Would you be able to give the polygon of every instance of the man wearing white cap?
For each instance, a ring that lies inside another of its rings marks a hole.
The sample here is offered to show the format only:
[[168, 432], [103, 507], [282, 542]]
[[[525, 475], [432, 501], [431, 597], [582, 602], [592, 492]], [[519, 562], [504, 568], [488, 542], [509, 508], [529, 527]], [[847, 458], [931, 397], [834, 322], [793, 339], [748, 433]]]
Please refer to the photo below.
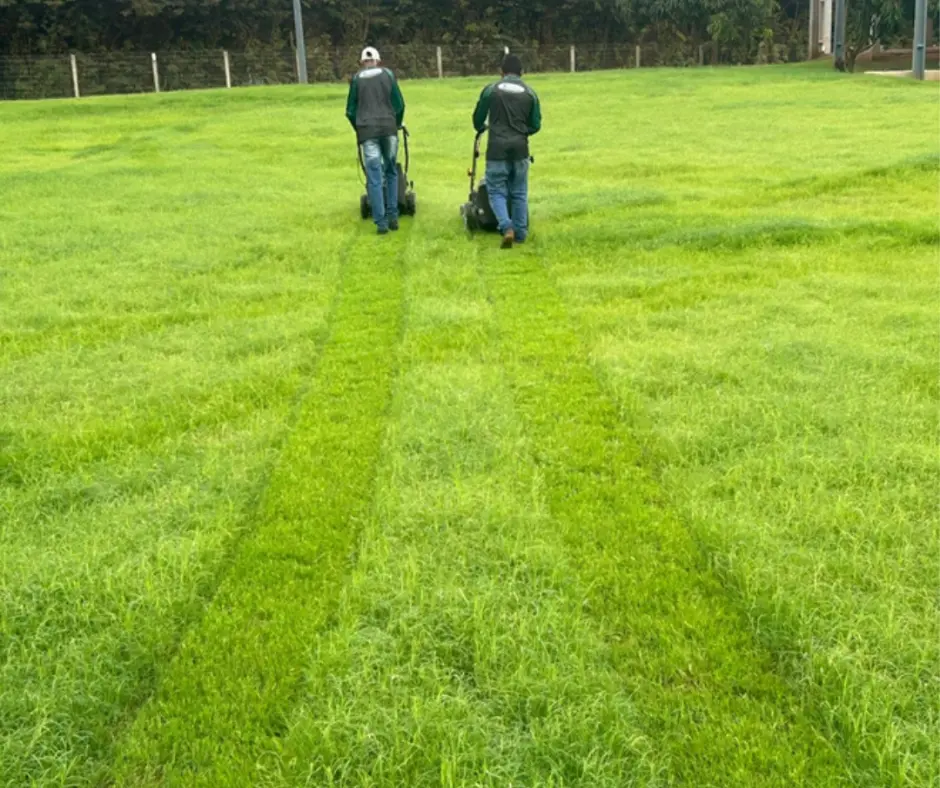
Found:
[[346, 115], [357, 134], [357, 139], [362, 148], [367, 184], [367, 191], [377, 232], [384, 236], [389, 230], [398, 230], [398, 175], [396, 161], [398, 146], [398, 129], [402, 126], [405, 109], [404, 99], [392, 71], [380, 66], [380, 55], [374, 47], [367, 47], [361, 53], [360, 70], [351, 81], [346, 108]]

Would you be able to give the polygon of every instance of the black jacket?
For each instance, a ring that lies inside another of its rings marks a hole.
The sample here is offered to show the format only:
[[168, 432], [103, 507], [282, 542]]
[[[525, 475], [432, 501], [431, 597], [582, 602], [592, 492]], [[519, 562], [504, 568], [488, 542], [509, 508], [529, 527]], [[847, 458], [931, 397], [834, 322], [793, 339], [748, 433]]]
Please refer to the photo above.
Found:
[[519, 76], [505, 75], [500, 81], [487, 86], [482, 92], [473, 114], [474, 127], [479, 132], [489, 123], [489, 135], [486, 158], [490, 160], [521, 160], [529, 157], [528, 137], [538, 132], [541, 127], [541, 114], [538, 96]]

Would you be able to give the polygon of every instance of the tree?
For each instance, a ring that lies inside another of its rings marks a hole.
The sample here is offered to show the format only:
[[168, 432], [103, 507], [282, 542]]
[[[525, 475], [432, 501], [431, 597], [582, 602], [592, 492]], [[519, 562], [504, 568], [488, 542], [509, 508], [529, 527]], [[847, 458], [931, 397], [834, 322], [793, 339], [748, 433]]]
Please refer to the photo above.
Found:
[[[509, 44], [534, 53], [573, 44], [630, 45], [641, 40], [656, 44], [662, 56], [670, 52], [685, 58], [703, 42], [716, 41], [735, 62], [753, 62], [775, 37], [800, 28], [787, 21], [805, 4], [792, 0], [510, 0], [496, 5], [488, 0], [302, 0], [306, 27], [312, 40], [344, 47], [359, 47], [368, 42], [385, 47], [450, 43], [483, 49]], [[247, 49], [289, 45], [292, 28], [291, 0], [0, 0], [0, 54], [48, 53], [215, 48]], [[854, 0], [878, 9], [887, 0]]]
[[854, 71], [857, 55], [874, 44], [884, 39], [888, 32], [897, 28], [901, 21], [901, 0], [846, 0], [846, 30], [845, 37], [846, 67], [850, 72]]

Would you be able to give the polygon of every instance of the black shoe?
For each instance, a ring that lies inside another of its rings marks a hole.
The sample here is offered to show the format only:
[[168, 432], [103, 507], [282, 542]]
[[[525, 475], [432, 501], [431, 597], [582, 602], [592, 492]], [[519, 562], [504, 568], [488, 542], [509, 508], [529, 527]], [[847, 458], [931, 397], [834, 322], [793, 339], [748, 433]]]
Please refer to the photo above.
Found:
[[399, 224], [398, 220], [393, 220], [389, 222], [389, 230], [393, 231], [397, 231], [399, 228]]
[[503, 249], [511, 249], [513, 245], [515, 238], [514, 230], [510, 228], [503, 234], [502, 241], [500, 247]]
[[386, 227], [378, 227], [377, 230], [377, 234], [380, 235], [384, 235], [388, 233], [389, 231], [390, 230]]

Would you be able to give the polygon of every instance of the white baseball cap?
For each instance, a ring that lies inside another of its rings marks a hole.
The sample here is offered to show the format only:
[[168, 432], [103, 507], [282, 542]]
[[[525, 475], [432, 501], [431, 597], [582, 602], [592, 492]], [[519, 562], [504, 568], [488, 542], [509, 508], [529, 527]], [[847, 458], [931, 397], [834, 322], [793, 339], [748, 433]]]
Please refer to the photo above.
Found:
[[367, 47], [362, 50], [360, 62], [370, 61], [380, 61], [381, 58], [377, 49], [373, 47]]

